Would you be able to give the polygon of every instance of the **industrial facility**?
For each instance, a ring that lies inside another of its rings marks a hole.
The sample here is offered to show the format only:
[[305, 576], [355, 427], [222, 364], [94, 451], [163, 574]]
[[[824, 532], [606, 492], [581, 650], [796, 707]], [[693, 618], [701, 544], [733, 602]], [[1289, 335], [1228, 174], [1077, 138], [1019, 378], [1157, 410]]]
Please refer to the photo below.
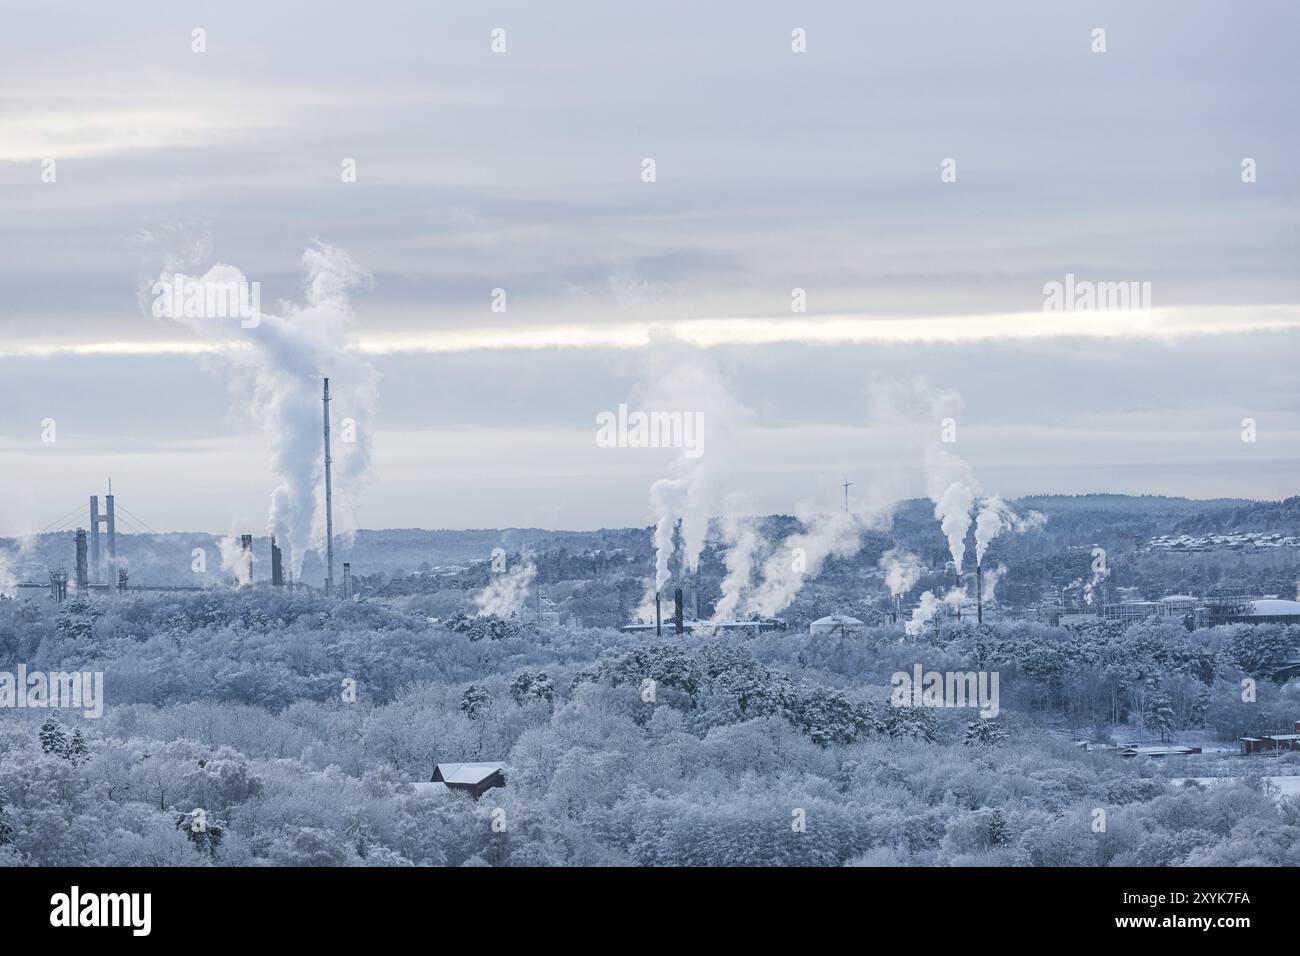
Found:
[[[118, 502], [110, 478], [102, 509], [99, 495], [89, 495], [88, 505], [75, 509], [45, 528], [41, 533], [72, 531], [72, 564], [74, 569], [71, 578], [64, 563], [46, 567], [38, 562], [29, 562], [30, 567], [44, 569], [42, 579], [16, 581], [14, 588], [48, 590], [52, 601], [63, 602], [71, 593], [84, 594], [136, 591], [202, 591], [202, 585], [155, 584], [132, 582], [126, 561], [119, 555], [118, 528], [120, 522], [130, 534], [153, 535], [152, 528]], [[334, 580], [333, 501], [329, 379], [324, 377], [322, 395], [324, 498], [326, 535], [324, 591], [350, 601], [354, 596], [354, 584], [350, 562], [342, 563], [342, 582], [336, 590]], [[254, 561], [254, 535], [246, 533], [239, 536], [239, 555], [233, 571], [236, 581], [242, 584], [252, 584]], [[269, 538], [270, 586], [292, 588], [298, 583], [285, 573], [283, 552], [273, 532]]]

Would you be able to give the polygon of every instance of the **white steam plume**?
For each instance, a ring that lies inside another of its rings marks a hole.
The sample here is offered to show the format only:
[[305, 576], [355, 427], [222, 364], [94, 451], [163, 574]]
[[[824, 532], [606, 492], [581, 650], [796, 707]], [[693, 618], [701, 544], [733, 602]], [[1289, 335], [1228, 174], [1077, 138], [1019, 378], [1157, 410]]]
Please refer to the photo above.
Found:
[[960, 611], [963, 605], [969, 602], [970, 599], [964, 584], [950, 588], [944, 595], [941, 602], [956, 611]]
[[[198, 317], [177, 312], [166, 316], [221, 346], [222, 357], [247, 376], [234, 384], [238, 399], [260, 423], [269, 440], [272, 470], [279, 481], [271, 496], [268, 527], [288, 554], [290, 574], [297, 579], [307, 550], [323, 549], [325, 524], [323, 502], [322, 377], [330, 376], [334, 466], [335, 533], [347, 535], [355, 531], [349, 501], [355, 497], [370, 470], [372, 449], [372, 419], [377, 397], [377, 380], [373, 368], [349, 347], [354, 319], [349, 293], [370, 279], [343, 251], [322, 242], [305, 249], [302, 261], [308, 279], [303, 304], [279, 303], [278, 314], [258, 313], [251, 322], [235, 317]], [[243, 274], [232, 266], [217, 264], [196, 281], [211, 285], [247, 282]], [[193, 280], [189, 275], [165, 270], [158, 279], [160, 286]]]
[[[718, 476], [730, 445], [730, 435], [745, 412], [728, 391], [722, 372], [707, 352], [677, 344], [664, 345], [651, 354], [645, 411], [697, 416], [702, 425], [698, 449], [679, 448], [671, 466], [671, 476], [654, 481], [650, 490], [650, 506], [654, 522], [655, 573], [654, 592], [660, 592], [671, 580], [671, 562], [676, 541], [680, 539], [680, 565], [687, 574], [695, 573], [708, 535], [710, 519], [716, 507]], [[653, 593], [649, 593], [639, 615], [653, 614]]]
[[527, 600], [530, 587], [537, 573], [537, 568], [530, 554], [506, 572], [492, 575], [487, 586], [472, 598], [479, 607], [478, 617], [494, 616], [507, 618], [519, 612]]
[[230, 572], [235, 578], [238, 586], [249, 586], [252, 582], [252, 554], [243, 550], [241, 539], [231, 535], [225, 535], [218, 542], [222, 570]]
[[9, 591], [14, 589], [18, 582], [9, 553], [6, 551], [0, 551], [0, 591]]
[[947, 538], [951, 555], [958, 575], [962, 570], [966, 545], [965, 539], [971, 524], [971, 512], [980, 489], [967, 463], [935, 446], [930, 446], [927, 451], [927, 474], [928, 494], [935, 506], [934, 514]]
[[985, 602], [994, 602], [996, 598], [996, 590], [1008, 570], [1006, 564], [999, 564], [996, 568], [982, 571], [982, 592]]
[[725, 558], [726, 574], [721, 583], [721, 596], [715, 607], [710, 623], [716, 623], [733, 619], [739, 607], [743, 592], [750, 586], [755, 554], [762, 539], [752, 519], [729, 514], [723, 520], [721, 530], [724, 542], [728, 548]]
[[879, 566], [886, 571], [886, 584], [892, 596], [901, 597], [917, 583], [921, 574], [921, 565], [918, 557], [900, 544], [883, 553], [879, 561]]
[[1036, 511], [1031, 511], [1023, 518], [1015, 513], [1000, 496], [993, 494], [982, 499], [975, 523], [976, 555], [977, 566], [981, 566], [989, 544], [1004, 531], [1011, 530], [1021, 533], [1042, 526], [1046, 523], [1046, 516]]
[[788, 607], [806, 581], [816, 578], [820, 573], [826, 560], [831, 557], [846, 558], [856, 554], [861, 545], [862, 534], [870, 528], [879, 528], [888, 522], [889, 512], [883, 508], [862, 515], [839, 511], [823, 512], [803, 506], [796, 512], [804, 529], [788, 536], [764, 563], [762, 582], [746, 600], [747, 611], [769, 618]]
[[1091, 575], [1090, 578], [1083, 588], [1083, 597], [1086, 604], [1090, 606], [1094, 603], [1094, 599], [1097, 589], [1105, 579], [1106, 575], [1105, 571], [1094, 570]]
[[654, 591], [659, 592], [666, 586], [671, 577], [670, 561], [674, 552], [675, 534], [683, 511], [686, 494], [685, 480], [679, 479], [660, 479], [652, 484], [650, 491], [650, 507], [657, 517], [651, 539], [655, 549], [655, 570]]
[[905, 633], [910, 636], [919, 635], [927, 624], [932, 620], [942, 607], [942, 603], [931, 591], [927, 590], [921, 594], [918, 605], [913, 611], [911, 618], [904, 626]]

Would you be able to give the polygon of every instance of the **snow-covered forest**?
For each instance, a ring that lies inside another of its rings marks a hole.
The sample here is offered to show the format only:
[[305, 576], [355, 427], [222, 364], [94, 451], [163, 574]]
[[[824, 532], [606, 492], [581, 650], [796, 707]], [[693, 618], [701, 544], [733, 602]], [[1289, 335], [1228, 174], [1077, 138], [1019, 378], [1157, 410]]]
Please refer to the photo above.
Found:
[[[1268, 675], [1300, 645], [1300, 626], [1235, 625], [1189, 631], [1174, 623], [1066, 629], [1025, 622], [952, 623], [900, 643], [898, 628], [873, 628], [854, 636], [796, 633], [655, 639], [596, 629], [501, 622], [489, 628], [434, 623], [395, 604], [329, 602], [311, 592], [248, 588], [191, 595], [131, 596], [109, 601], [0, 601], [0, 669], [103, 671], [109, 707], [99, 721], [66, 711], [12, 710], [0, 730], [0, 861], [8, 865], [690, 865], [694, 864], [1059, 865], [1300, 864], [1300, 798], [1282, 794], [1275, 779], [1300, 773], [1300, 753], [1255, 762], [1246, 772], [1202, 755], [1192, 783], [1180, 763], [1085, 749], [1075, 739], [1198, 733], [1209, 751], [1252, 731], [1300, 721], [1300, 684], [1277, 685]], [[890, 675], [916, 663], [941, 671], [977, 666], [1001, 673], [1001, 713], [982, 721], [970, 711], [890, 706]], [[509, 783], [479, 799], [422, 788], [436, 762], [501, 760]], [[1241, 703], [1240, 681], [1258, 677], [1258, 702]], [[209, 825], [199, 834], [188, 823], [198, 809]]]

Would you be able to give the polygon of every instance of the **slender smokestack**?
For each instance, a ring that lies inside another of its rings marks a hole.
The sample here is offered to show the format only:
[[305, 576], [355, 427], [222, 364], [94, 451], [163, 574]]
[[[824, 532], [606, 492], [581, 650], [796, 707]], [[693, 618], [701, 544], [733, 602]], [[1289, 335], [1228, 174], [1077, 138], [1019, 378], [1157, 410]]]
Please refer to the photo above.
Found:
[[272, 586], [284, 586], [282, 558], [282, 553], [276, 542], [274, 535], [272, 535], [271, 540]]
[[98, 503], [98, 496], [90, 496], [90, 529], [91, 533], [90, 546], [90, 568], [91, 582], [97, 584], [101, 581], [102, 571], [100, 553], [100, 542], [99, 531], [100, 517]]
[[325, 590], [328, 595], [333, 595], [333, 546], [331, 457], [329, 403], [329, 380], [326, 376], [324, 380], [323, 395], [324, 468], [325, 488], [327, 576], [326, 575]]
[[241, 560], [248, 583], [252, 583], [253, 554], [253, 538], [251, 534], [241, 534]]
[[661, 619], [661, 595], [656, 592], [655, 599], [655, 614], [656, 636], [659, 637], [662, 635]]
[[111, 576], [112, 570], [116, 568], [115, 508], [115, 498], [111, 491], [111, 479], [110, 482], [110, 492], [106, 497], [107, 548], [108, 554], [108, 563]]
[[976, 568], [977, 617], [977, 622], [982, 625], [982, 576], [981, 565], [977, 563]]
[[87, 560], [87, 541], [85, 529], [77, 528], [75, 535], [76, 561], [76, 585], [78, 592], [87, 592], [89, 582]]
[[345, 600], [350, 600], [352, 596], [352, 588], [350, 566], [350, 562], [343, 562], [343, 596]]
[[684, 632], [683, 621], [683, 592], [681, 588], [676, 588], [674, 592], [674, 622], [676, 634], [680, 635]]

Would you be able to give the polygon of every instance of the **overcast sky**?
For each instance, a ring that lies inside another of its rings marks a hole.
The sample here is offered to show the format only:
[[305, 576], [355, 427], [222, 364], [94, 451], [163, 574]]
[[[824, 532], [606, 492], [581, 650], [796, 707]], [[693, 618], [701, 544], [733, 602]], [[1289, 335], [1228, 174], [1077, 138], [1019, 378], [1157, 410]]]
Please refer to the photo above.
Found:
[[[261, 283], [264, 308], [304, 299], [303, 251], [319, 239], [343, 250], [371, 276], [354, 294], [350, 344], [379, 374], [372, 475], [363, 487], [342, 489], [351, 518], [365, 527], [604, 526], [646, 522], [648, 486], [670, 470], [673, 452], [595, 447], [596, 414], [653, 397], [667, 356], [717, 375], [736, 402], [727, 440], [710, 447], [721, 481], [745, 511], [790, 511], [799, 500], [838, 501], [846, 475], [857, 494], [923, 495], [924, 445], [940, 433], [936, 407], [917, 396], [959, 392], [957, 448], [987, 489], [1008, 494], [1097, 491], [1276, 498], [1298, 493], [1300, 297], [1296, 100], [1300, 11], [1293, 2], [1008, 3], [475, 3], [0, 4], [0, 457], [0, 535], [40, 530], [113, 481], [122, 502], [157, 530], [262, 531], [275, 478], [250, 399], [233, 388], [229, 360], [208, 342], [142, 307], [142, 288], [177, 262], [196, 275], [221, 262]], [[1150, 314], [1044, 313], [1043, 286], [1070, 273], [1086, 281], [1151, 283]], [[807, 312], [791, 312], [791, 289], [806, 290]], [[1257, 442], [1242, 442], [1242, 418], [1256, 420]], [[491, 311], [495, 288], [507, 290], [507, 311]], [[794, 29], [806, 30], [806, 53], [791, 51]], [[493, 29], [505, 29], [506, 52], [491, 51]], [[57, 422], [57, 441], [41, 441], [44, 419]], [[192, 51], [194, 29], [205, 30], [206, 53]], [[642, 181], [643, 159], [655, 159], [655, 182]]]

